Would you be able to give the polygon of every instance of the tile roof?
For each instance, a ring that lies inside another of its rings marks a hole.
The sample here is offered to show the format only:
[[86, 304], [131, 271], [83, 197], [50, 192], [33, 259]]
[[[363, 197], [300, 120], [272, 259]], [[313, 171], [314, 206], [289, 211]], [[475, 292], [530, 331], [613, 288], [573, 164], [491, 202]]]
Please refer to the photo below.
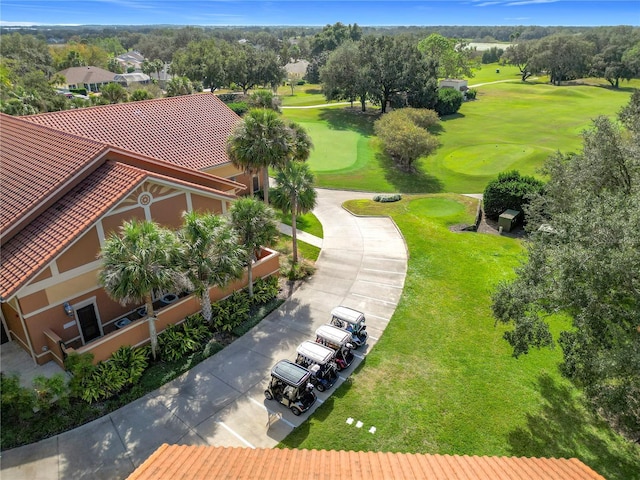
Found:
[[202, 480], [215, 478], [231, 480], [342, 480], [358, 478], [369, 480], [406, 480], [419, 479], [442, 480], [511, 480], [515, 479], [560, 480], [605, 480], [601, 476], [577, 459], [551, 459], [436, 455], [370, 452], [232, 448], [200, 446], [180, 446], [163, 444], [129, 476], [129, 480]]
[[3, 245], [0, 260], [0, 297], [4, 300], [15, 294], [22, 285], [34, 276], [103, 215], [118, 201], [124, 197], [146, 178], [147, 172], [133, 167], [110, 161], [101, 166], [35, 219]]
[[102, 106], [48, 113], [24, 117], [28, 121], [120, 147], [127, 150], [163, 160], [195, 170], [201, 170], [229, 162], [226, 152], [226, 141], [236, 123], [240, 121], [238, 116], [213, 94], [198, 94]]
[[78, 85], [96, 83], [108, 83], [114, 81], [114, 73], [94, 66], [82, 66], [78, 67], [71, 67], [58, 72], [55, 74], [64, 76], [68, 85]]
[[21, 119], [0, 113], [0, 229], [2, 233], [3, 241], [11, 237], [21, 223], [28, 221], [28, 216], [42, 210], [45, 202], [61, 189], [65, 188], [73, 177], [88, 169], [97, 168], [92, 164], [99, 159], [108, 147], [104, 144], [28, 123]]
[[213, 194], [222, 197], [235, 198], [234, 196], [218, 190], [216, 177], [196, 172], [192, 173], [193, 181], [188, 180], [188, 175], [176, 172], [181, 178], [162, 174], [162, 169], [156, 172], [142, 167], [155, 165], [140, 161], [141, 168], [112, 160], [108, 160], [85, 179], [3, 245], [0, 260], [0, 298], [6, 299], [15, 293], [45, 266], [89, 228], [102, 216], [146, 179], [154, 179]]

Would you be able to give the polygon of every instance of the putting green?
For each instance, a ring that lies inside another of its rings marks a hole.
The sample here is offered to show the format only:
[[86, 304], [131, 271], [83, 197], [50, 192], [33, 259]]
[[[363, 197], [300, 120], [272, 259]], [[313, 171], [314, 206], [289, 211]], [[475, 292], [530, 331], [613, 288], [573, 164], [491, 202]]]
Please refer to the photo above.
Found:
[[[497, 144], [485, 144], [475, 145], [459, 148], [447, 155], [444, 160], [444, 166], [450, 170], [468, 175], [480, 176], [493, 175], [503, 171], [515, 168], [515, 164], [521, 164], [529, 157], [537, 156], [541, 153], [541, 149], [527, 145], [499, 143]], [[548, 151], [543, 154], [548, 156]]]
[[444, 198], [421, 198], [423, 199], [412, 200], [409, 206], [409, 211], [414, 214], [429, 217], [445, 217], [461, 213], [465, 207], [462, 203], [452, 200]]
[[314, 122], [297, 122], [304, 127], [312, 139], [314, 144], [314, 148], [311, 153], [308, 163], [313, 171], [329, 171], [345, 169], [351, 166], [357, 161], [358, 155], [358, 142], [361, 136], [358, 132], [350, 130], [327, 128], [326, 123]]

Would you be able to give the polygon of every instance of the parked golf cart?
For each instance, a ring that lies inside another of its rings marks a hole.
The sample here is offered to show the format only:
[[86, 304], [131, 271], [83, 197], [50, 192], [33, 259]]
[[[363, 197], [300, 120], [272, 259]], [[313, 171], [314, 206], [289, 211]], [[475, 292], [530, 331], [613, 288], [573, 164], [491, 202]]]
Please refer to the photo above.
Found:
[[352, 334], [352, 340], [356, 348], [359, 348], [366, 343], [369, 334], [366, 332], [365, 317], [362, 312], [343, 306], [338, 306], [331, 311], [331, 324], [346, 330]]
[[267, 388], [264, 393], [266, 398], [269, 400], [275, 399], [290, 409], [294, 415], [298, 416], [303, 412], [309, 409], [314, 403], [316, 399], [316, 395], [313, 391], [313, 386], [310, 382], [312, 376], [309, 370], [295, 363], [285, 360], [281, 360], [271, 369], [271, 380]]
[[349, 367], [353, 361], [354, 356], [351, 351], [354, 347], [352, 340], [352, 334], [346, 331], [333, 325], [326, 324], [319, 327], [316, 331], [316, 343], [331, 347], [335, 352], [334, 358], [338, 371], [343, 370]]
[[329, 388], [331, 388], [338, 378], [337, 370], [337, 366], [334, 360], [335, 352], [333, 349], [315, 342], [306, 341], [297, 346], [297, 354], [296, 363], [304, 367], [309, 369], [312, 374], [311, 381], [318, 390], [322, 392]]

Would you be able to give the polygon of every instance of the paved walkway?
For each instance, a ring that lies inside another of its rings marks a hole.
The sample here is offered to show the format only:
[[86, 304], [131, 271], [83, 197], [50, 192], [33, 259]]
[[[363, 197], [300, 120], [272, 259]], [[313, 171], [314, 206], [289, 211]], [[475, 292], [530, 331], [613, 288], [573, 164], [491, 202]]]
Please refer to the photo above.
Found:
[[[347, 370], [340, 373], [344, 381], [380, 337], [393, 314], [402, 293], [407, 266], [407, 252], [403, 237], [389, 218], [354, 217], [340, 207], [343, 201], [354, 198], [371, 198], [372, 194], [324, 190], [318, 190], [318, 207], [313, 211], [323, 224], [324, 236], [316, 273], [311, 280], [294, 292], [291, 298], [248, 333], [220, 352], [156, 391], [108, 415], [76, 429], [34, 444], [1, 452], [1, 477], [8, 479], [106, 479], [125, 478], [163, 443], [196, 445], [273, 447], [295, 427], [301, 424], [309, 414], [297, 417], [278, 403], [265, 400], [263, 392], [269, 377], [270, 368], [281, 358], [294, 359], [296, 346], [306, 339], [312, 339], [316, 328], [327, 321], [332, 307], [342, 304], [366, 312], [369, 343], [363, 351], [357, 351], [357, 361]], [[318, 394], [319, 405], [335, 390]]]

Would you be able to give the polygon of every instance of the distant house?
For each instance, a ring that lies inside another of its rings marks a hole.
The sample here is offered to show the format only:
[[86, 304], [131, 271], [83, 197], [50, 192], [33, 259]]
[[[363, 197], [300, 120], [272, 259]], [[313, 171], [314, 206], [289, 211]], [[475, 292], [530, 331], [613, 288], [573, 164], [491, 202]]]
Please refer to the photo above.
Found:
[[125, 87], [127, 87], [133, 84], [148, 84], [151, 80], [149, 76], [143, 73], [127, 73], [123, 74], [116, 74], [114, 77], [114, 81], [120, 84]]
[[116, 57], [117, 60], [126, 72], [129, 67], [133, 67], [135, 71], [141, 71], [142, 64], [145, 60], [144, 56], [140, 53], [136, 51], [130, 51], [120, 55]]
[[457, 79], [444, 79], [440, 81], [439, 88], [452, 88], [462, 93], [466, 92], [468, 89], [468, 84], [467, 80]]
[[109, 83], [114, 83], [114, 73], [94, 66], [84, 66], [80, 67], [71, 67], [56, 73], [62, 76], [67, 80], [63, 86], [69, 89], [85, 89], [89, 92], [99, 92], [101, 87]]
[[[152, 220], [171, 228], [179, 228], [183, 211], [226, 213], [237, 195], [248, 191], [249, 182], [258, 181], [259, 174], [249, 175], [233, 166], [226, 154], [226, 139], [240, 118], [213, 94], [201, 94], [71, 110], [21, 117], [0, 114], [0, 184], [0, 246], [0, 316], [3, 338], [16, 342], [39, 364], [53, 360], [62, 365], [65, 355], [73, 351], [93, 353], [96, 361], [105, 359], [122, 345], [139, 345], [149, 341], [148, 330], [137, 309], [142, 305], [122, 305], [111, 300], [98, 284], [97, 275], [102, 264], [96, 257], [109, 234], [118, 230], [123, 221], [133, 219]], [[200, 309], [197, 298], [177, 292], [158, 292], [157, 301], [158, 332]], [[264, 248], [254, 267], [255, 278], [277, 273], [279, 268], [277, 253]], [[213, 300], [247, 284], [246, 276], [225, 290], [210, 289]]]

